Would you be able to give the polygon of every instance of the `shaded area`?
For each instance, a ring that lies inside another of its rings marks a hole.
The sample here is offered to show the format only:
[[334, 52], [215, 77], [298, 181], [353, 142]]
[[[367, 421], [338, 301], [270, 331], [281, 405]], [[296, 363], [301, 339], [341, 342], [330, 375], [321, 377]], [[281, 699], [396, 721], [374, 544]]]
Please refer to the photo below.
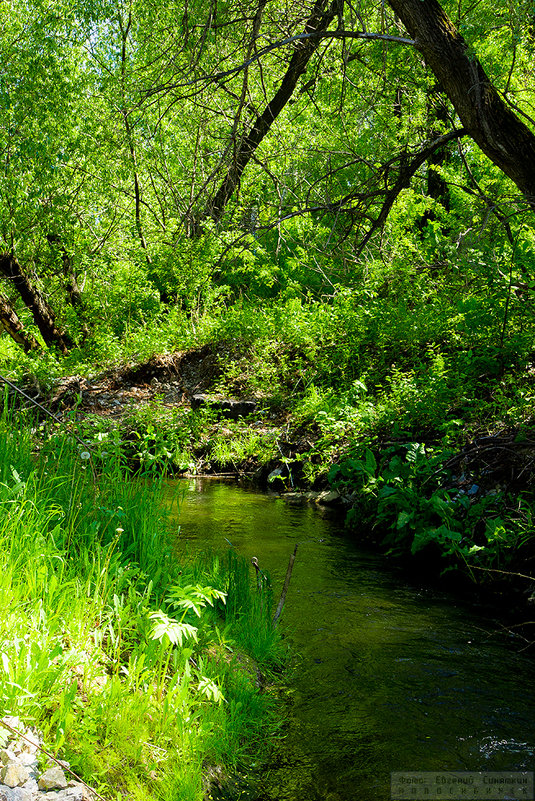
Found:
[[471, 607], [426, 587], [407, 586], [402, 574], [344, 536], [336, 519], [322, 516], [308, 507], [292, 508], [278, 498], [246, 492], [228, 484], [197, 481], [175, 485], [169, 493], [182, 489], [180, 520], [182, 543], [192, 550], [232, 546], [247, 557], [257, 556], [262, 567], [271, 573], [276, 597], [281, 588], [289, 555], [298, 541], [299, 550], [282, 623], [298, 659], [292, 676], [288, 720], [261, 780], [261, 789], [252, 797], [266, 801], [321, 801], [382, 801], [390, 796], [390, 772], [396, 770], [531, 770], [535, 740], [535, 705], [524, 689], [535, 679], [535, 666], [519, 649], [518, 641], [499, 636], [491, 611]]

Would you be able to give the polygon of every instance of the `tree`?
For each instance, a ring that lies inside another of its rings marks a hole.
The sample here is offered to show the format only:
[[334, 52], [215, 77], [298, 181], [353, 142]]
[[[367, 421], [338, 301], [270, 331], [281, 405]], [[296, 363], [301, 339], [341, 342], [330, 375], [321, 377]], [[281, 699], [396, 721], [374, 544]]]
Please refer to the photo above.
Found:
[[[0, 108], [0, 273], [9, 285], [11, 300], [17, 295], [31, 313], [46, 345], [57, 347], [64, 354], [73, 346], [73, 339], [58, 322], [50, 298], [57, 291], [80, 311], [83, 306], [72, 259], [65, 244], [77, 219], [76, 205], [82, 197], [86, 177], [72, 169], [71, 158], [80, 141], [78, 124], [80, 105], [78, 98], [84, 98], [84, 79], [79, 67], [81, 49], [67, 8], [36, 9], [28, 15], [27, 5], [13, 2], [0, 35]], [[16, 324], [16, 310], [12, 308], [13, 315], [2, 314], [4, 329], [26, 349], [33, 348], [35, 341], [30, 334], [23, 336], [21, 327]]]
[[[4, 253], [0, 255], [0, 272], [12, 285], [30, 311], [46, 345], [51, 346], [57, 346], [64, 355], [73, 345], [72, 339], [58, 328], [55, 315], [53, 310], [43, 295], [30, 280], [27, 274], [13, 255]], [[20, 341], [21, 329], [15, 324], [6, 325], [4, 321], [4, 327], [15, 340], [26, 347], [32, 340]], [[12, 336], [14, 331], [17, 336]]]
[[[231, 157], [220, 184], [208, 198], [201, 219], [211, 217], [217, 224], [221, 221], [231, 198], [240, 186], [248, 165], [257, 159], [260, 146], [285, 107], [294, 101], [299, 85], [322, 41], [344, 43], [339, 55], [344, 75], [351, 61], [363, 58], [359, 54], [345, 52], [345, 43], [354, 41], [410, 44], [422, 54], [440, 88], [449, 98], [466, 134], [471, 137], [496, 166], [514, 181], [533, 209], [535, 201], [535, 135], [501, 96], [473, 51], [436, 0], [392, 0], [388, 3], [413, 39], [407, 39], [385, 28], [385, 20], [372, 15], [368, 21], [342, 0], [327, 6], [323, 0], [316, 1], [301, 33], [291, 33], [259, 50], [248, 42], [243, 63], [225, 71], [205, 74], [204, 79], [216, 89], [223, 87], [232, 95], [227, 85], [242, 69], [245, 75], [242, 93], [235, 94], [237, 109], [228, 149]], [[245, 91], [252, 95], [250, 71], [255, 63], [261, 72], [267, 69], [264, 62], [276, 48], [292, 48], [291, 57], [285, 72], [277, 81], [278, 89], [267, 104], [240, 133], [237, 122], [244, 104]], [[382, 195], [379, 187], [386, 170], [380, 167], [368, 181], [367, 193], [357, 191], [324, 205], [326, 210], [347, 211], [356, 219], [356, 207], [344, 205], [344, 200]], [[266, 2], [260, 2], [252, 26], [252, 37], [259, 38], [260, 21]], [[412, 150], [429, 147], [430, 143], [448, 131], [435, 130], [432, 137], [417, 148], [412, 142]], [[404, 160], [402, 150], [398, 155], [391, 153], [384, 165]], [[443, 163], [443, 152], [434, 151], [435, 165]], [[381, 32], [370, 32], [370, 24], [381, 25]], [[320, 76], [316, 75], [306, 86], [318, 84]], [[384, 205], [375, 220], [384, 220]], [[306, 203], [303, 210], [319, 209]], [[161, 90], [169, 91], [169, 84], [162, 84]], [[442, 122], [447, 121], [447, 114], [442, 113]], [[273, 37], [263, 32], [268, 41]], [[396, 186], [406, 186], [397, 180]]]
[[535, 210], [535, 135], [503, 100], [477, 58], [438, 2], [434, 0], [387, 0], [415, 40], [415, 44], [451, 101], [464, 127], [485, 154], [507, 175], [512, 179], [526, 198], [531, 207]]
[[[531, 34], [511, 28], [502, 14], [488, 39], [476, 33], [485, 30], [491, 0], [455, 2], [455, 26], [437, 0], [393, 0], [388, 4], [356, 4], [338, 0], [304, 0], [283, 6], [276, 0], [237, 1], [232, 7], [210, 0], [126, 0], [62, 0], [46, 9], [36, 0], [11, 0], [11, 15], [0, 33], [0, 252], [13, 310], [26, 323], [22, 302], [47, 311], [50, 322], [36, 323], [62, 349], [85, 338], [89, 327], [108, 326], [114, 337], [175, 302], [187, 310], [200, 303], [212, 279], [240, 292], [253, 273], [266, 276], [262, 292], [276, 294], [292, 273], [319, 292], [358, 273], [360, 255], [385, 255], [378, 237], [399, 214], [399, 230], [415, 230], [421, 220], [431, 220], [415, 248], [437, 233], [456, 242], [478, 212], [483, 226], [488, 210], [504, 221], [506, 210], [495, 211], [501, 197], [511, 201], [510, 177], [533, 209], [535, 150], [528, 99], [519, 91], [525, 76]], [[458, 27], [468, 20], [471, 26], [465, 42]]]
[[0, 294], [0, 323], [7, 334], [27, 352], [38, 348], [39, 346], [36, 340], [30, 333], [26, 331], [24, 325], [8, 300], [4, 295]]
[[[305, 72], [311, 58], [317, 49], [321, 34], [326, 32], [337, 15], [338, 3], [334, 2], [327, 6], [324, 0], [317, 0], [304, 27], [304, 36], [311, 36], [303, 40], [294, 51], [287, 69], [274, 96], [254, 121], [248, 132], [243, 135], [237, 145], [232, 161], [220, 186], [214, 196], [208, 200], [205, 216], [209, 216], [216, 222], [220, 221], [226, 206], [238, 185], [245, 169], [282, 110], [290, 100], [300, 79]], [[253, 27], [253, 36], [258, 34], [259, 20]], [[264, 2], [259, 5], [258, 15], [260, 15]]]

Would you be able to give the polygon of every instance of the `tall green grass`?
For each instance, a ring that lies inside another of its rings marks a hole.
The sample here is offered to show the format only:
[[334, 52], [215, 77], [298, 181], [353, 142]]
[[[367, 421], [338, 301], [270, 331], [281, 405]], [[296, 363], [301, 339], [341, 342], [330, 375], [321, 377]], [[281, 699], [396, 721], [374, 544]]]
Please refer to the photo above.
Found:
[[224, 764], [229, 771], [245, 767], [266, 739], [261, 733], [273, 714], [269, 694], [259, 692], [260, 662], [266, 667], [281, 658], [277, 636], [269, 627], [269, 598], [251, 585], [248, 566], [235, 557], [182, 560], [169, 528], [158, 484], [130, 476], [119, 451], [111, 452], [93, 470], [78, 443], [66, 433], [48, 432], [37, 445], [33, 438], [38, 426], [5, 405], [0, 417], [0, 712], [38, 726], [44, 733], [46, 746], [71, 762], [73, 769], [107, 798], [196, 801], [204, 796], [208, 771]]

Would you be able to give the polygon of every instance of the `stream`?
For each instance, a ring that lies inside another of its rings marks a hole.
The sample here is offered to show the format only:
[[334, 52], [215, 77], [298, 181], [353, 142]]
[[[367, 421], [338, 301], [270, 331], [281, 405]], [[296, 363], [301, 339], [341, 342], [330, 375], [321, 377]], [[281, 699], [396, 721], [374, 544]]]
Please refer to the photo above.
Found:
[[228, 543], [248, 559], [256, 555], [263, 570], [270, 572], [276, 600], [280, 594], [290, 554], [297, 542], [299, 547], [281, 625], [299, 659], [291, 678], [291, 700], [288, 724], [263, 775], [262, 801], [389, 801], [391, 771], [532, 771], [535, 742], [535, 701], [531, 692], [535, 677], [535, 661], [521, 650], [521, 642], [501, 634], [498, 626], [485, 611], [424, 585], [407, 584], [402, 573], [376, 554], [359, 547], [354, 536], [344, 532], [340, 520], [309, 506], [290, 506], [280, 498], [243, 490], [235, 485], [211, 480], [180, 481], [180, 540], [191, 549], [228, 550]]

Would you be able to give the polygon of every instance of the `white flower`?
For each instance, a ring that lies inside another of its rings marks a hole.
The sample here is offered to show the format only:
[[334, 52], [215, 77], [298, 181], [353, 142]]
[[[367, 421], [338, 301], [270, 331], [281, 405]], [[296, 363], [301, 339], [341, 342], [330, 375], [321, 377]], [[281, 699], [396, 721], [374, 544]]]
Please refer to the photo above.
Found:
[[80, 458], [83, 460], [87, 460], [90, 459], [90, 453], [86, 451], [85, 451], [80, 454]]

